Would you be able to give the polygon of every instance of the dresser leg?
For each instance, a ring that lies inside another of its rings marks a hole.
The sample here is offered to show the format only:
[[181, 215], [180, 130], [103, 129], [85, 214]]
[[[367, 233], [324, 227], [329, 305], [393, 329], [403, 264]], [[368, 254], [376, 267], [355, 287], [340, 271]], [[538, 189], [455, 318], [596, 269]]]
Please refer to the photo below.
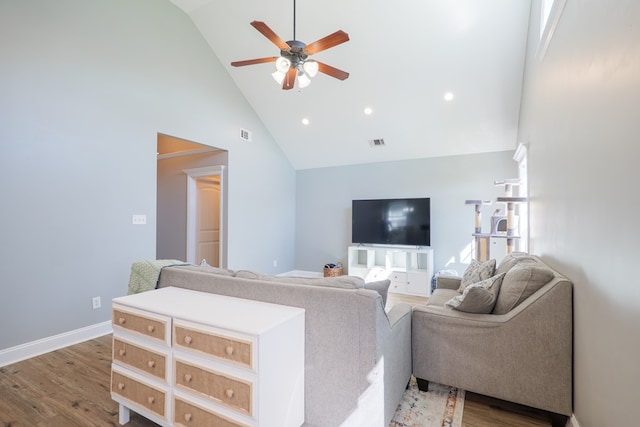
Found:
[[127, 424], [130, 420], [130, 409], [122, 404], [119, 404], [119, 424], [122, 425]]

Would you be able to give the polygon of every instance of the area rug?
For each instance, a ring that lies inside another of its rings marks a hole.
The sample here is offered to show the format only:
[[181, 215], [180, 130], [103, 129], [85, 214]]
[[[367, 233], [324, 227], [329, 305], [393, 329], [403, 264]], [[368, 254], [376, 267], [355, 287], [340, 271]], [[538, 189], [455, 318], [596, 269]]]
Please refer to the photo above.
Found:
[[390, 427], [461, 427], [465, 396], [465, 392], [454, 387], [446, 386], [431, 382], [429, 383], [428, 392], [422, 392], [418, 389], [415, 378], [412, 377], [409, 388], [404, 393]]

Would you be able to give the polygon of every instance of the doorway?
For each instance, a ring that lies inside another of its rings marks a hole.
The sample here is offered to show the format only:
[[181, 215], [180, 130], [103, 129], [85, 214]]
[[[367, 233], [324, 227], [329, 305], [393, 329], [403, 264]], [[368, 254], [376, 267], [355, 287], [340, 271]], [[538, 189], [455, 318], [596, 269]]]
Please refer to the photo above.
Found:
[[225, 212], [224, 195], [225, 183], [224, 174], [226, 167], [221, 165], [217, 166], [189, 169], [183, 171], [187, 176], [187, 225], [186, 262], [194, 264], [199, 264], [203, 262], [214, 267], [226, 267], [225, 239], [224, 226], [226, 217]]
[[208, 265], [225, 268], [227, 264], [226, 186], [227, 178], [228, 151], [163, 134], [158, 134], [157, 179], [157, 204], [156, 259], [176, 259], [198, 265], [204, 259]]

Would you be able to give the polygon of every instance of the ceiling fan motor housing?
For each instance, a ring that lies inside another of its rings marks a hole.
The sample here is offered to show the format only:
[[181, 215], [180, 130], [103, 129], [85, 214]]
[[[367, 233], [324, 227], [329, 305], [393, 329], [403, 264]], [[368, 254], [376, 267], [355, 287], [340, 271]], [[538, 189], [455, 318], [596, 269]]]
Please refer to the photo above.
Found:
[[295, 68], [299, 65], [303, 63], [307, 59], [309, 55], [304, 51], [306, 44], [300, 41], [295, 40], [291, 40], [286, 42], [290, 49], [285, 49], [281, 50], [281, 56], [285, 57], [291, 62], [291, 66]]

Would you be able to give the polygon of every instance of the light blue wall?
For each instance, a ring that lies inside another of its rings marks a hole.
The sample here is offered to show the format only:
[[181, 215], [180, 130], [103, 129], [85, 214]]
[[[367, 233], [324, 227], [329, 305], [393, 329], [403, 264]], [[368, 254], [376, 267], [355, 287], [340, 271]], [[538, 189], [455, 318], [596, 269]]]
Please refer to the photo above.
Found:
[[640, 377], [640, 287], [636, 270], [640, 232], [638, 225], [639, 142], [640, 70], [640, 2], [633, 0], [615, 1], [568, 1], [543, 62], [535, 57], [538, 45], [540, 0], [532, 2], [529, 40], [519, 134], [519, 140], [529, 142], [529, 170], [531, 250], [574, 281], [574, 412], [580, 427], [620, 426], [637, 425], [638, 381]]
[[[464, 255], [468, 250], [474, 227], [474, 208], [463, 203], [468, 199], [482, 199], [495, 201], [496, 196], [503, 194], [503, 188], [493, 186], [494, 180], [517, 177], [517, 163], [512, 159], [513, 151], [445, 157], [328, 168], [301, 170], [297, 171], [296, 208], [296, 267], [301, 270], [320, 271], [325, 263], [339, 261], [346, 265], [347, 248], [351, 243], [351, 203], [353, 199], [431, 197], [431, 241], [434, 252], [434, 267], [436, 272], [442, 269], [455, 269], [461, 274], [466, 267]], [[483, 211], [484, 229], [488, 230], [490, 215], [497, 206], [486, 206]]]
[[[0, 349], [109, 320], [111, 298], [126, 293], [130, 264], [138, 259], [156, 258], [156, 141], [158, 132], [225, 149], [229, 152], [229, 266], [272, 271], [272, 260], [278, 258], [280, 270], [294, 268], [295, 172], [188, 17], [167, 0], [120, 0], [98, 1], [74, 0], [3, 0], [0, 4], [0, 280]], [[131, 226], [131, 214], [147, 214], [148, 226]], [[253, 142], [247, 144], [238, 137], [240, 127], [253, 130]], [[91, 310], [91, 297], [102, 296], [103, 308]]]

